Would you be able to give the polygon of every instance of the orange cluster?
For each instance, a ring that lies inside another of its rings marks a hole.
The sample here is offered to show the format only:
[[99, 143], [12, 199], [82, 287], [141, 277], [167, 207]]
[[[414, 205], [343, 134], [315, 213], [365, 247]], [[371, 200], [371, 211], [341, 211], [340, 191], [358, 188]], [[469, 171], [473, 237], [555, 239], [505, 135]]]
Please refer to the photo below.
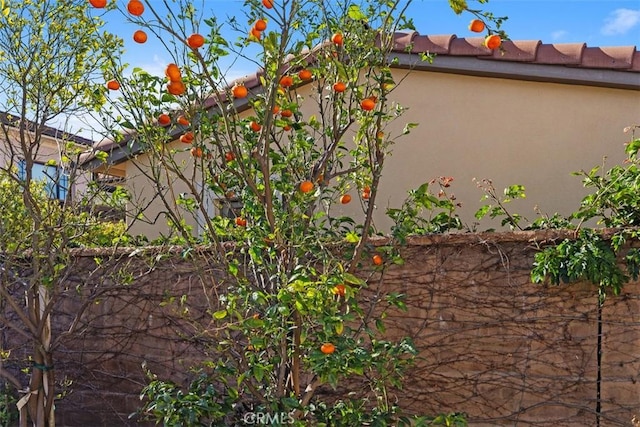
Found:
[[262, 33], [267, 27], [267, 22], [263, 19], [259, 19], [257, 20], [256, 20], [250, 31], [250, 36], [260, 41]]
[[371, 191], [369, 186], [365, 186], [363, 189], [362, 194], [362, 199], [367, 200], [371, 197], [370, 196]]
[[185, 93], [186, 89], [185, 85], [182, 81], [182, 77], [180, 69], [176, 64], [172, 63], [167, 66], [165, 71], [165, 75], [169, 78], [169, 83], [167, 86], [167, 90], [170, 94], [175, 95], [181, 95]]

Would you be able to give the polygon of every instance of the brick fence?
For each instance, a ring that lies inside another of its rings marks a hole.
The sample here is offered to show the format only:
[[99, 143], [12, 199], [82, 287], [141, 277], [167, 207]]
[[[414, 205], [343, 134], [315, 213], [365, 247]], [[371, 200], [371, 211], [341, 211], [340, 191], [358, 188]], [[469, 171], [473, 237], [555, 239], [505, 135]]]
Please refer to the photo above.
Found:
[[[640, 416], [640, 283], [627, 284], [620, 296], [607, 298], [601, 313], [601, 357], [598, 365], [598, 317], [597, 290], [590, 284], [551, 286], [530, 284], [529, 275], [537, 242], [560, 238], [562, 232], [540, 232], [440, 235], [413, 239], [402, 251], [406, 264], [390, 266], [377, 283], [385, 290], [406, 293], [408, 312], [392, 313], [386, 323], [388, 336], [411, 336], [420, 352], [417, 362], [407, 376], [404, 389], [393, 396], [404, 409], [411, 413], [466, 412], [471, 426], [595, 426], [598, 418], [601, 426], [630, 426], [634, 415]], [[129, 417], [140, 405], [139, 394], [146, 381], [141, 365], [143, 361], [162, 378], [170, 378], [179, 383], [189, 379], [187, 367], [201, 358], [204, 350], [197, 340], [188, 339], [193, 331], [188, 323], [180, 320], [181, 298], [185, 294], [193, 318], [200, 323], [208, 320], [204, 313], [207, 298], [216, 298], [211, 278], [221, 276], [208, 266], [206, 250], [194, 252], [191, 260], [180, 256], [180, 250], [159, 257], [157, 248], [134, 253], [121, 249], [120, 256], [97, 265], [101, 253], [78, 251], [66, 295], [55, 309], [59, 312], [54, 329], [61, 342], [55, 355], [57, 379], [69, 381], [69, 394], [56, 405], [59, 426], [141, 425]], [[75, 334], [64, 334], [85, 301], [91, 302]], [[12, 354], [21, 354], [17, 346]]]

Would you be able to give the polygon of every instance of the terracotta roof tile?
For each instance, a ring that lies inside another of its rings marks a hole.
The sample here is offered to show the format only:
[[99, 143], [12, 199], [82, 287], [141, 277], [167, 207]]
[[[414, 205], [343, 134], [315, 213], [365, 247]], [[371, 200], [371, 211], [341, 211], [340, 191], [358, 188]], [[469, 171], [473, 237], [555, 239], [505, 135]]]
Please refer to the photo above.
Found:
[[419, 34], [415, 31], [410, 32], [398, 32], [394, 33], [393, 42], [393, 47], [394, 51], [406, 51], [407, 47], [411, 45], [414, 41], [414, 38]]
[[491, 56], [493, 52], [484, 46], [484, 38], [478, 37], [473, 37], [471, 38], [454, 38], [451, 42], [449, 51], [446, 55], [455, 56], [484, 56], [486, 55]]
[[536, 62], [541, 64], [560, 65], [578, 65], [581, 63], [584, 50], [586, 47], [586, 43], [566, 43], [564, 44], [541, 44], [538, 48]]
[[[491, 59], [498, 60], [502, 60], [520, 62], [532, 62], [536, 60], [537, 53], [539, 46], [543, 43], [539, 40], [523, 41], [515, 41], [505, 40], [502, 44], [502, 49], [494, 50]], [[489, 59], [486, 55], [483, 59]]]
[[451, 43], [457, 37], [454, 35], [428, 35], [422, 36], [418, 35], [413, 40], [414, 44], [412, 50], [413, 53], [423, 53], [427, 52], [435, 54], [449, 54]]
[[634, 54], [631, 71], [632, 70], [633, 71], [640, 72], [640, 52], [638, 51], [637, 50]]
[[580, 66], [588, 68], [626, 69], [631, 69], [633, 58], [635, 51], [635, 46], [624, 46], [622, 47], [587, 47], [584, 52]]

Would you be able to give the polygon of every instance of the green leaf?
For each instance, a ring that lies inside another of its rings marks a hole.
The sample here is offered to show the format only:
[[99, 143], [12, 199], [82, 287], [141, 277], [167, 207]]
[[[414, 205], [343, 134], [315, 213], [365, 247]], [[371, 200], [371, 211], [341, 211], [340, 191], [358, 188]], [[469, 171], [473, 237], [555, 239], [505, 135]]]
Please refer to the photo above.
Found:
[[344, 273], [343, 277], [344, 281], [350, 284], [356, 285], [360, 286], [366, 284], [366, 281], [362, 279], [357, 277], [354, 275], [350, 273]]
[[361, 10], [358, 5], [351, 5], [348, 10], [347, 14], [349, 18], [358, 21], [366, 20], [368, 18], [367, 17]]
[[224, 319], [227, 315], [227, 310], [221, 310], [213, 313], [213, 317], [218, 320]]
[[353, 232], [348, 232], [345, 237], [345, 241], [349, 243], [357, 243], [360, 239], [360, 238], [357, 233]]

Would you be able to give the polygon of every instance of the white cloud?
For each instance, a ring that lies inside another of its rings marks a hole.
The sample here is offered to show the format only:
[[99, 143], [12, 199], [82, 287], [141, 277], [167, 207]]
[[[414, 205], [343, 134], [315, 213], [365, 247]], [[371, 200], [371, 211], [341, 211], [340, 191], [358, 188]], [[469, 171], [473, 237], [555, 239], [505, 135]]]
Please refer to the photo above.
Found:
[[567, 35], [569, 34], [568, 31], [564, 30], [558, 30], [551, 33], [551, 37], [553, 41], [560, 41], [566, 38]]
[[621, 8], [623, 9], [617, 9], [609, 14], [605, 21], [604, 25], [601, 29], [601, 33], [604, 35], [617, 35], [624, 34], [636, 26], [640, 24], [640, 9], [636, 10]]

